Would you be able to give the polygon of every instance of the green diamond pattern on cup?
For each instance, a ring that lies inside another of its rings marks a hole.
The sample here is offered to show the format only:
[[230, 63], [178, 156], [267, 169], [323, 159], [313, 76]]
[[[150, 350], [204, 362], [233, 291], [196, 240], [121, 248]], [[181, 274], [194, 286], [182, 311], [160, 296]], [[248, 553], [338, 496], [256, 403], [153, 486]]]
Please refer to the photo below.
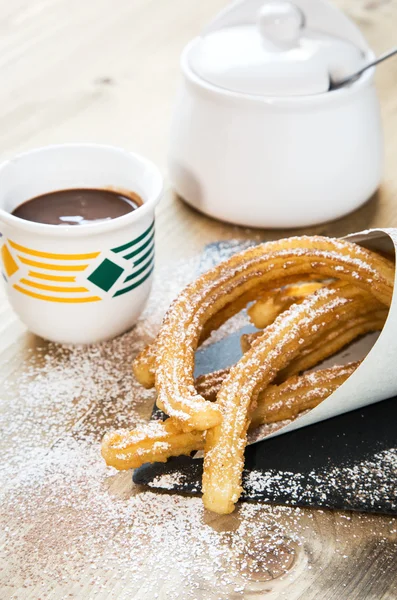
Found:
[[154, 267], [154, 220], [139, 236], [120, 246], [111, 249], [115, 253], [124, 261], [128, 261], [128, 266], [125, 271], [126, 277], [116, 287], [112, 297], [117, 297], [129, 292], [143, 284], [150, 276]]
[[[147, 243], [142, 241], [149, 236], [152, 240], [154, 236], [154, 220], [149, 227], [140, 235], [129, 242], [118, 247], [112, 248], [112, 251], [116, 253], [122, 253], [129, 250], [136, 245], [141, 242], [145, 244]], [[133, 252], [135, 253], [124, 256], [124, 258], [132, 258], [137, 252]]]
[[100, 264], [96, 269], [88, 278], [88, 280], [101, 289], [105, 291], [109, 290], [119, 278], [123, 272], [123, 268], [106, 258]]

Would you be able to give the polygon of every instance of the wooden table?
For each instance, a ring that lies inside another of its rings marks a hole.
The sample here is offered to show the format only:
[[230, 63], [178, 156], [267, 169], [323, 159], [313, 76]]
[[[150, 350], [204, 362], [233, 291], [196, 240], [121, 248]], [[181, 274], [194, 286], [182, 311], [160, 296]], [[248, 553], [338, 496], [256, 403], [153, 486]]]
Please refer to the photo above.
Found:
[[[271, 569], [262, 556], [263, 573], [239, 587], [239, 573], [231, 572], [230, 594], [215, 570], [205, 584], [191, 587], [192, 580], [174, 564], [170, 565], [173, 579], [154, 582], [156, 546], [142, 547], [141, 579], [120, 578], [120, 571], [111, 565], [129, 545], [114, 545], [127, 526], [127, 519], [110, 530], [109, 506], [101, 521], [100, 505], [81, 522], [81, 536], [76, 534], [76, 523], [82, 514], [70, 512], [102, 464], [99, 456], [74, 479], [76, 469], [64, 476], [60, 461], [56, 462], [51, 486], [40, 491], [40, 465], [48, 467], [62, 443], [84, 421], [96, 439], [117, 421], [116, 412], [104, 416], [96, 400], [80, 402], [78, 392], [74, 391], [75, 414], [60, 407], [73, 381], [73, 364], [66, 375], [45, 367], [47, 355], [53, 360], [55, 350], [26, 332], [0, 293], [0, 361], [2, 434], [0, 438], [3, 462], [7, 462], [2, 479], [2, 549], [0, 561], [1, 599], [98, 598], [257, 598], [382, 600], [397, 598], [397, 537], [395, 524], [390, 518], [321, 511], [299, 511], [299, 532], [292, 508], [279, 513], [262, 506], [255, 513], [259, 536], [263, 534], [263, 520], [272, 517], [288, 539], [299, 537], [299, 543], [288, 546], [289, 556], [275, 553]], [[226, 0], [169, 0], [165, 2], [150, 0], [98, 0], [91, 2], [76, 0], [0, 0], [0, 151], [3, 158], [23, 149], [55, 142], [90, 141], [119, 145], [147, 155], [165, 171], [168, 126], [178, 75], [178, 57], [185, 43], [194, 36], [217, 10], [226, 4]], [[365, 206], [343, 220], [309, 229], [313, 232], [340, 235], [372, 226], [397, 226], [397, 179], [395, 161], [397, 150], [397, 111], [394, 84], [397, 78], [397, 60], [379, 68], [377, 79], [384, 123], [386, 168], [382, 188]], [[284, 232], [248, 230], [221, 224], [192, 211], [168, 190], [158, 210], [158, 270], [182, 258], [194, 257], [208, 243], [219, 239], [260, 237], [266, 239], [282, 236]], [[338, 4], [357, 22], [378, 54], [396, 43], [397, 4], [390, 0], [338, 0]], [[96, 493], [108, 495], [115, 503], [113, 521], [136, 494], [128, 474], [111, 475]], [[30, 374], [40, 387], [43, 378], [59, 377], [68, 379], [60, 385], [60, 399], [33, 401]], [[237, 516], [221, 518], [207, 516], [202, 525], [216, 532], [233, 531]], [[106, 551], [106, 564], [84, 544], [84, 537]], [[69, 515], [65, 518], [64, 477], [71, 477]], [[84, 506], [95, 503], [95, 495], [88, 486]], [[41, 383], [32, 364], [45, 365]], [[167, 535], [166, 523], [161, 523], [159, 535]], [[260, 544], [252, 550], [260, 563]], [[148, 417], [150, 402], [141, 410]], [[124, 377], [130, 367], [120, 365]]]

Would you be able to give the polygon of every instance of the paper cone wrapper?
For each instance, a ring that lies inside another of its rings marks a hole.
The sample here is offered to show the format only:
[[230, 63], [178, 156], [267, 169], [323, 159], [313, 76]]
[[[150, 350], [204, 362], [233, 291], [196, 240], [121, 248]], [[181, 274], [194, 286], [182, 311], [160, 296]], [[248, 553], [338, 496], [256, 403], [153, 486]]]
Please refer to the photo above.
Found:
[[[320, 404], [309, 412], [271, 434], [265, 437], [266, 439], [298, 429], [377, 402], [397, 395], [397, 295], [395, 287], [387, 320], [377, 340], [358, 368], [339, 388]], [[371, 250], [385, 252], [397, 256], [397, 229], [373, 229], [350, 235], [345, 238]]]

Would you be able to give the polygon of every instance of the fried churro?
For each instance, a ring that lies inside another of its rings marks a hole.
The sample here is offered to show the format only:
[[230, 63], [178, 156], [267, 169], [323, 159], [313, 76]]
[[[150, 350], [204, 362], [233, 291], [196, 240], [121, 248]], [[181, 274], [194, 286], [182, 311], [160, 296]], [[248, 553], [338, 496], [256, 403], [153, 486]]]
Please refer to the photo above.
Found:
[[[164, 462], [172, 456], [187, 455], [204, 448], [205, 432], [194, 431], [183, 434], [171, 418], [164, 421], [153, 421], [132, 431], [120, 430], [105, 435], [102, 444], [102, 455], [108, 465], [121, 470], [136, 468], [147, 462]], [[258, 404], [253, 413], [250, 428], [287, 419], [293, 419], [300, 413], [318, 405], [344, 382], [354, 371], [360, 363], [356, 362], [343, 366], [337, 366], [300, 376], [293, 377], [279, 386], [271, 385], [258, 395]], [[199, 377], [196, 381], [196, 387], [207, 400], [213, 401], [228, 371], [222, 370]]]
[[301, 302], [307, 296], [313, 293], [325, 285], [323, 282], [303, 282], [299, 284], [291, 285], [275, 290], [270, 290], [263, 294], [256, 301], [247, 311], [249, 317], [253, 324], [259, 329], [263, 329], [272, 323], [279, 314], [291, 306], [292, 304]]
[[[380, 303], [377, 307], [373, 301], [366, 304], [358, 305], [356, 314], [352, 315], [340, 315], [339, 320], [332, 324], [327, 331], [320, 336], [312, 335], [312, 343], [300, 353], [300, 355], [278, 374], [276, 381], [279, 382], [285, 381], [288, 377], [310, 369], [341, 350], [359, 337], [371, 332], [378, 331], [383, 328], [388, 313], [387, 309], [381, 308]], [[264, 333], [261, 331], [248, 334], [241, 335], [241, 348], [244, 353], [248, 351], [254, 341]]]
[[233, 257], [200, 277], [186, 288], [172, 304], [165, 318], [156, 340], [155, 361], [155, 382], [158, 394], [158, 406], [168, 414], [179, 420], [183, 430], [188, 431], [193, 429], [204, 430], [220, 424], [222, 417], [219, 407], [205, 401], [195, 390], [193, 376], [194, 354], [206, 323], [227, 305], [261, 286], [263, 290], [276, 287], [305, 276], [330, 277], [352, 282], [357, 286], [373, 294], [379, 301], [388, 306], [390, 302], [393, 288], [394, 268], [390, 261], [370, 251], [349, 242], [319, 237], [302, 237], [263, 244]]
[[259, 392], [268, 386], [278, 373], [300, 354], [301, 349], [309, 346], [313, 332], [316, 336], [326, 331], [330, 324], [342, 314], [355, 314], [360, 298], [354, 286], [335, 284], [319, 290], [299, 304], [295, 304], [277, 318], [253, 344], [249, 351], [230, 370], [217, 395], [217, 404], [221, 409], [223, 418], [221, 424], [209, 430], [206, 435], [203, 482], [203, 502], [206, 507], [221, 514], [226, 514], [232, 511], [242, 491], [241, 482], [246, 435]]
[[[234, 256], [204, 274], [184, 289], [171, 305], [155, 340], [135, 359], [133, 368], [137, 379], [146, 387], [157, 387], [157, 404], [170, 418], [163, 422], [155, 422], [130, 432], [115, 432], [104, 437], [102, 451], [105, 461], [119, 469], [134, 467], [148, 461], [164, 461], [171, 456], [204, 449], [203, 502], [207, 508], [221, 514], [231, 513], [241, 493], [241, 478], [248, 427], [293, 418], [301, 412], [316, 406], [339, 386], [357, 368], [356, 364], [297, 375], [327, 358], [361, 335], [382, 328], [391, 302], [395, 268], [392, 260], [350, 242], [315, 236], [305, 236], [261, 244]], [[248, 313], [255, 324], [266, 327], [263, 332], [242, 338], [244, 356], [229, 369], [194, 380], [194, 357], [198, 345], [229, 318], [251, 303]]]

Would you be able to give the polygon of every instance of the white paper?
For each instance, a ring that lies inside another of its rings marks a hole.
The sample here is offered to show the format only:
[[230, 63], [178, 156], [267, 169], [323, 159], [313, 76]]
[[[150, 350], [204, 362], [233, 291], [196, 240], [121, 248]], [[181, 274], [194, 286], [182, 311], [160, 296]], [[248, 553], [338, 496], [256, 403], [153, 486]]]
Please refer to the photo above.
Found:
[[[397, 294], [395, 288], [387, 320], [382, 331], [362, 363], [350, 377], [331, 395], [311, 411], [266, 437], [266, 439], [336, 416], [397, 395]], [[349, 235], [345, 238], [369, 249], [397, 255], [397, 229], [375, 229]], [[349, 355], [345, 362], [353, 359]]]

